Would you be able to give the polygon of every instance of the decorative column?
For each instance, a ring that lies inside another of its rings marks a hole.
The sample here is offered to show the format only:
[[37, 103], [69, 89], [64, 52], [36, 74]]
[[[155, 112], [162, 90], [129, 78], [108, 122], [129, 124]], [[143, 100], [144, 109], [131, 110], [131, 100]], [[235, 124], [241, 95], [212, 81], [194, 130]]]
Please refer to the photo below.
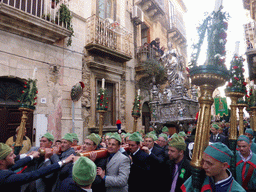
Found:
[[106, 96], [105, 84], [105, 80], [103, 77], [102, 82], [102, 88], [100, 88], [100, 89], [97, 96], [96, 108], [96, 112], [99, 113], [99, 134], [102, 138], [103, 134], [103, 129], [104, 119], [104, 115], [107, 111], [108, 107], [108, 98]]
[[205, 149], [208, 146], [209, 142], [210, 125], [211, 119], [211, 106], [214, 101], [212, 97], [213, 91], [218, 87], [224, 85], [227, 80], [228, 72], [224, 67], [220, 70], [215, 66], [206, 66], [202, 65], [197, 67], [193, 67], [190, 71], [191, 80], [194, 85], [200, 86], [201, 95], [198, 101], [200, 105], [195, 137], [194, 146], [193, 152], [192, 159], [190, 163], [192, 167], [192, 176], [194, 191], [200, 191], [202, 183], [204, 179], [202, 171], [202, 156]]
[[244, 134], [244, 127], [243, 116], [244, 114], [243, 109], [248, 106], [244, 101], [243, 99], [242, 101], [238, 99], [237, 106], [238, 110], [239, 108], [238, 114], [239, 112], [239, 136]]
[[252, 123], [251, 127], [255, 134], [256, 130], [256, 125], [255, 127], [256, 123], [256, 106], [254, 106], [250, 108], [251, 110], [251, 114], [250, 118], [251, 116], [250, 121], [251, 119]]
[[[24, 89], [23, 89], [20, 97], [18, 100], [19, 103], [20, 101], [20, 107], [19, 109], [22, 113], [20, 128], [18, 132], [14, 147], [14, 154], [17, 155], [19, 154], [22, 148], [23, 143], [23, 139], [26, 127], [26, 123], [28, 118], [28, 114], [29, 112], [33, 112], [35, 109], [36, 102], [37, 96], [36, 96], [38, 92], [36, 85], [36, 80], [29, 79], [26, 81], [24, 83]], [[35, 70], [34, 69], [33, 79], [34, 79], [35, 74]]]
[[140, 109], [141, 108], [140, 99], [141, 98], [140, 95], [140, 90], [139, 88], [138, 93], [135, 97], [134, 104], [133, 102], [132, 117], [134, 118], [133, 131], [134, 132], [138, 131], [137, 130], [137, 121], [141, 114]]

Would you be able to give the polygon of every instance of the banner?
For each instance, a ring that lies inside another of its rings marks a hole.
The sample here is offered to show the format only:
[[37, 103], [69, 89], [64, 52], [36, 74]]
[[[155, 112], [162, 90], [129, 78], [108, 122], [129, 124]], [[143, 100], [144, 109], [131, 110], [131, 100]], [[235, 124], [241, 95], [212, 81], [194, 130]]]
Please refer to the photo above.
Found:
[[218, 115], [219, 113], [220, 117], [223, 117], [224, 113], [227, 117], [228, 113], [228, 108], [226, 98], [219, 97], [215, 97], [217, 98], [214, 98], [215, 111], [215, 115]]

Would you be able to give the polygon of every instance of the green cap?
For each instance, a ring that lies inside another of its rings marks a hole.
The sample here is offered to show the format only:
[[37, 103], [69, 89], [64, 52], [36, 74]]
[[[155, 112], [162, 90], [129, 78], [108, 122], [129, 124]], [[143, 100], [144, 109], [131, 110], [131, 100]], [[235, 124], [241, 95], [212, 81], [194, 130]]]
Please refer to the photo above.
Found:
[[47, 132], [48, 133], [46, 133], [41, 137], [44, 137], [48, 139], [50, 141], [54, 142], [54, 136], [51, 134]]
[[72, 172], [72, 177], [73, 179], [78, 185], [85, 186], [92, 184], [96, 177], [97, 170], [96, 172], [96, 170], [97, 168], [94, 162], [89, 159], [90, 158], [84, 157], [83, 156], [79, 158], [74, 164]]
[[155, 142], [157, 140], [157, 136], [154, 134], [152, 134], [151, 132], [147, 134], [146, 133], [145, 138], [152, 138]]
[[172, 139], [169, 143], [169, 146], [174, 147], [181, 150], [186, 151], [186, 145], [185, 140], [181, 137], [178, 136], [173, 138]]
[[105, 136], [109, 136], [109, 138], [112, 134], [112, 132], [109, 132], [105, 134]]
[[244, 141], [248, 143], [249, 145], [250, 143], [250, 141], [248, 136], [244, 135], [240, 135], [237, 140], [238, 141]]
[[245, 131], [245, 133], [247, 133], [253, 135], [254, 135], [253, 130], [251, 128], [247, 128]]
[[159, 139], [159, 137], [163, 137], [166, 141], [168, 141], [168, 137], [165, 133], [161, 133], [158, 137]]
[[110, 137], [110, 139], [114, 139], [120, 142], [121, 144], [122, 142], [122, 140], [120, 136], [116, 131], [115, 133], [113, 133]]
[[217, 130], [220, 128], [218, 125], [219, 124], [213, 123], [211, 126]]
[[100, 136], [96, 135], [98, 134], [93, 133], [86, 137], [86, 138], [91, 140], [92, 141], [98, 146], [99, 145], [101, 140]]
[[130, 142], [131, 141], [139, 142], [144, 140], [143, 139], [139, 133], [137, 132], [135, 132], [132, 134], [131, 135], [129, 138]]
[[75, 133], [71, 133], [72, 137], [73, 135], [73, 140], [75, 140], [79, 142], [78, 135]]
[[233, 152], [224, 144], [220, 142], [216, 142], [208, 146], [207, 147], [204, 152], [204, 153], [208, 155], [214, 159], [223, 163], [226, 162], [230, 165], [230, 161], [232, 156], [233, 156]]
[[169, 132], [169, 130], [165, 125], [162, 129], [162, 132]]
[[185, 137], [187, 136], [185, 132], [184, 131], [180, 131], [178, 134], [178, 136]]
[[126, 138], [132, 135], [131, 133], [126, 133], [125, 135], [125, 139]]
[[67, 133], [64, 135], [65, 136], [61, 138], [64, 139], [68, 141], [73, 142], [73, 137], [71, 133]]
[[7, 145], [8, 144], [0, 143], [0, 160], [2, 160], [6, 158], [12, 151], [12, 148]]
[[175, 133], [171, 136], [171, 140], [172, 139], [176, 137], [178, 137], [178, 135], [179, 134]]

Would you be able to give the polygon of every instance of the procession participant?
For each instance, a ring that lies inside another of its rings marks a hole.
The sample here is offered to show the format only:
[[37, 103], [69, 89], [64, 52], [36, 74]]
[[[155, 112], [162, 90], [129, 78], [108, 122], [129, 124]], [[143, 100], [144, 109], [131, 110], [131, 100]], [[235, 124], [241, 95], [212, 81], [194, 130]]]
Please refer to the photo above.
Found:
[[239, 136], [237, 142], [238, 150], [236, 160], [236, 179], [239, 184], [248, 192], [251, 192], [256, 191], [256, 154], [252, 153], [251, 149], [250, 148], [250, 141], [248, 137], [244, 135], [240, 135], [242, 136]]
[[218, 131], [220, 127], [215, 123], [214, 123], [210, 125], [212, 126], [211, 127], [210, 129], [211, 133], [210, 138], [210, 142], [214, 143], [215, 142], [221, 142], [225, 144], [226, 145], [228, 144], [228, 140], [227, 139], [224, 135], [218, 133]]
[[143, 140], [139, 133], [135, 132], [129, 138], [129, 142], [128, 140], [129, 146], [129, 150], [131, 154], [132, 161], [129, 178], [128, 181], [128, 191], [131, 192], [151, 191], [150, 189], [150, 185], [147, 184], [149, 180], [150, 176], [150, 169], [149, 156], [147, 153], [140, 149], [141, 145], [141, 143]]
[[97, 175], [98, 175], [102, 178], [104, 183], [105, 183], [106, 191], [109, 192], [128, 192], [128, 180], [130, 172], [130, 160], [127, 156], [123, 155], [120, 151], [121, 142], [122, 142], [120, 135], [117, 133], [115, 133], [110, 136], [107, 148], [109, 155], [106, 159], [107, 159], [106, 168], [106, 170], [104, 170], [100, 167], [97, 168]]
[[[67, 133], [62, 137], [61, 142], [61, 146], [60, 150], [61, 150], [60, 154], [57, 154], [60, 152], [56, 150], [54, 150], [54, 153], [51, 158], [50, 158], [53, 163], [57, 162], [61, 160], [65, 160], [66, 158], [72, 154], [75, 155], [75, 151], [72, 147], [73, 139], [73, 137], [71, 133]], [[67, 174], [67, 173], [63, 172], [65, 171], [61, 172], [59, 171], [56, 177], [55, 183], [52, 188], [52, 190], [53, 192], [57, 189], [61, 182], [61, 178], [63, 180]]]
[[72, 133], [70, 134], [74, 137], [73, 138], [72, 146], [77, 146], [79, 141], [78, 136], [76, 133]]
[[247, 128], [245, 131], [245, 134], [243, 135], [245, 135], [249, 138], [250, 142], [250, 147], [252, 151], [252, 152], [256, 154], [256, 143], [254, 142], [253, 141], [254, 135], [253, 137], [254, 133], [253, 130], [251, 128]]
[[[234, 154], [233, 153], [225, 144], [218, 142], [208, 145], [204, 152], [202, 158], [202, 167], [205, 171], [206, 177], [205, 177], [202, 185], [201, 192], [210, 192], [214, 191], [223, 192], [245, 192], [245, 191], [239, 183], [233, 178], [232, 174], [229, 170], [228, 167], [230, 166], [230, 162], [231, 158]], [[184, 192], [193, 191], [194, 189], [192, 183], [192, 177], [189, 177], [181, 187], [181, 190]]]
[[132, 134], [130, 133], [126, 133], [124, 138], [125, 144], [128, 144], [129, 136]]
[[162, 133], [158, 136], [158, 138], [157, 142], [160, 147], [164, 149], [165, 160], [166, 159], [168, 159], [168, 136], [166, 134]]
[[[97, 134], [93, 133], [85, 137], [84, 144], [82, 147], [81, 153], [86, 152], [93, 151], [97, 150], [101, 140], [100, 136]], [[66, 186], [66, 178], [72, 178], [72, 176], [73, 164], [67, 164], [62, 170], [60, 175], [60, 179], [61, 183], [56, 190], [61, 192], [62, 188], [63, 189], [62, 185]], [[105, 187], [100, 176], [97, 175], [93, 183], [92, 184], [92, 188], [94, 192], [103, 192], [105, 191]], [[106, 166], [106, 161], [103, 157], [103, 159], [95, 159], [97, 158], [97, 154], [95, 152], [91, 152], [89, 158], [98, 166], [96, 167], [101, 167], [104, 171]], [[68, 180], [69, 183], [73, 183], [73, 181]]]
[[88, 158], [86, 157], [79, 157], [78, 160], [75, 161], [72, 172], [72, 177], [66, 178], [62, 183], [59, 190], [57, 191], [64, 192], [75, 192], [73, 191], [80, 192], [92, 192], [92, 184], [95, 179], [96, 175], [96, 167], [95, 163]]
[[178, 134], [178, 136], [182, 137], [185, 141], [186, 145], [186, 150], [184, 151], [185, 153], [186, 158], [189, 159], [190, 159], [189, 155], [189, 151], [188, 146], [191, 141], [189, 140], [185, 132], [184, 131], [180, 131]]
[[[31, 146], [31, 141], [26, 135], [27, 131], [25, 127], [23, 138], [22, 148], [19, 154], [23, 154], [28, 152], [30, 150]], [[20, 127], [19, 125], [16, 129], [16, 134], [7, 139], [6, 144], [12, 148], [14, 149], [14, 147], [17, 137], [18, 132], [20, 128]]]
[[[16, 162], [16, 164], [14, 160], [16, 156], [13, 152], [13, 151], [8, 145], [1, 143], [0, 144], [0, 187], [2, 191], [20, 192], [21, 190], [21, 185], [28, 183], [46, 175], [58, 170], [65, 164], [70, 162], [73, 161], [74, 156], [72, 155], [68, 157], [64, 161], [60, 161], [51, 165], [44, 167], [42, 167], [34, 171], [25, 173], [15, 174], [14, 170], [25, 165], [35, 158], [39, 158], [39, 152], [32, 152], [32, 156], [28, 156]], [[46, 152], [46, 156], [49, 156], [48, 157], [52, 155], [52, 151], [48, 150]]]
[[183, 138], [181, 137], [174, 137], [169, 143], [168, 151], [169, 159], [166, 163], [164, 169], [164, 189], [161, 191], [176, 192], [180, 192], [181, 190], [180, 188], [185, 181], [191, 176], [191, 167], [188, 159], [186, 159], [185, 154], [186, 148], [186, 144]]
[[[22, 191], [26, 191], [45, 192], [50, 191], [52, 187], [53, 181], [52, 182], [53, 174], [49, 174], [49, 175], [42, 177], [34, 181], [24, 185], [21, 187]], [[50, 161], [49, 156], [45, 155], [40, 155], [40, 157], [35, 160], [28, 165], [24, 172], [24, 173], [37, 170], [38, 169], [41, 167], [45, 167], [49, 165], [54, 164]], [[53, 135], [49, 133], [46, 133], [41, 137], [40, 142], [40, 147], [32, 147], [29, 152], [32, 151], [38, 151], [40, 148], [44, 150], [48, 150], [53, 147], [52, 146], [54, 141], [54, 137]]]

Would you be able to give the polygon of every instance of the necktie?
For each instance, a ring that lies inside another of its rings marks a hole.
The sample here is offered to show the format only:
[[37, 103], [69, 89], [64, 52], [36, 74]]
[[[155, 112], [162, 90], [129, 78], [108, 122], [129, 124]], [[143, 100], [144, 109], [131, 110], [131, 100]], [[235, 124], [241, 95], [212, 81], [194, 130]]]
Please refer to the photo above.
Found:
[[175, 164], [175, 168], [173, 182], [172, 181], [171, 191], [169, 192], [175, 192], [176, 185], [179, 173], [178, 175], [178, 166], [179, 165]]

